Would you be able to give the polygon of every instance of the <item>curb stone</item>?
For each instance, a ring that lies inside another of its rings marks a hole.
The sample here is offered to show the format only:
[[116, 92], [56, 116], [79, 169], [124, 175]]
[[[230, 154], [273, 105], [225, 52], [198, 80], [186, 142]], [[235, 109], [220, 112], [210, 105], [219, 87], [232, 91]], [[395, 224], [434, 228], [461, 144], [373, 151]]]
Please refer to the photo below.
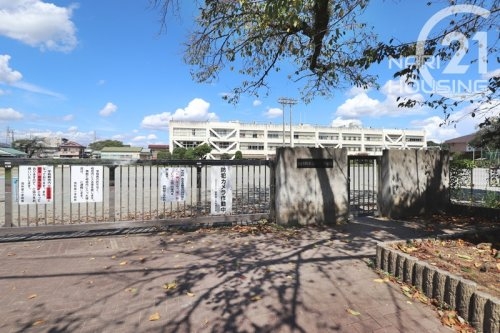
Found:
[[[452, 274], [446, 271], [437, 268], [414, 257], [393, 248], [392, 246], [396, 244], [400, 244], [407, 241], [391, 241], [377, 244], [376, 253], [376, 268], [396, 277], [406, 283], [414, 286], [423, 292], [427, 297], [436, 299], [438, 302], [447, 304], [451, 309], [455, 309], [461, 317], [468, 321], [478, 332], [491, 333], [496, 333], [500, 332], [500, 299], [481, 291], [477, 290], [477, 283]], [[421, 241], [421, 239], [410, 240], [416, 242]]]

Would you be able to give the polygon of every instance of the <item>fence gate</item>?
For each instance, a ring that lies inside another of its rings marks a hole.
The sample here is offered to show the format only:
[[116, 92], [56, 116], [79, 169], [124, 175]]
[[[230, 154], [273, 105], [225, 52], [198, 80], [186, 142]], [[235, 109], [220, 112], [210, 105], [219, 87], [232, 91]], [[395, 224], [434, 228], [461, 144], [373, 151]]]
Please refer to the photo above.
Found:
[[379, 177], [379, 165], [380, 157], [374, 156], [348, 156], [348, 178], [349, 176], [348, 186], [350, 213], [355, 216], [366, 215], [372, 215], [378, 212], [377, 198]]

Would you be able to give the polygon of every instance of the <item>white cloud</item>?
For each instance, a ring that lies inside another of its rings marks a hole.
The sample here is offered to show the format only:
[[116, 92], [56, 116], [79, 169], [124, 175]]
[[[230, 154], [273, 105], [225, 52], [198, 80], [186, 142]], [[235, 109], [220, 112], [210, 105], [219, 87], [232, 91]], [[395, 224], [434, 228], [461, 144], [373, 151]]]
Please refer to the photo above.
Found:
[[22, 74], [19, 72], [12, 69], [9, 65], [9, 61], [12, 57], [9, 55], [0, 55], [0, 83], [9, 84], [11, 84], [22, 79]]
[[279, 108], [269, 108], [264, 114], [265, 117], [270, 118], [275, 118], [279, 117], [283, 115], [283, 110]]
[[339, 116], [344, 116], [350, 118], [357, 118], [365, 116], [373, 117], [388, 116], [396, 117], [405, 115], [423, 113], [425, 109], [419, 106], [412, 108], [402, 108], [397, 105], [402, 101], [398, 101], [398, 97], [404, 97], [420, 101], [424, 100], [422, 95], [415, 91], [401, 80], [388, 80], [380, 90], [383, 95], [382, 100], [370, 97], [367, 90], [359, 89], [351, 89], [350, 95], [355, 94], [338, 107], [336, 113]]
[[422, 129], [426, 131], [427, 139], [437, 142], [442, 142], [446, 140], [476, 132], [478, 129], [478, 125], [487, 117], [498, 115], [500, 111], [500, 109], [498, 105], [499, 101], [491, 101], [491, 102], [483, 104], [479, 106], [480, 111], [478, 112], [476, 117], [472, 117], [471, 112], [479, 105], [475, 104], [471, 104], [458, 111], [452, 113], [448, 120], [452, 122], [450, 125], [444, 124], [443, 117], [435, 116], [419, 120], [415, 120], [411, 122], [412, 126]]
[[114, 104], [110, 102], [108, 102], [104, 107], [104, 108], [99, 111], [99, 114], [104, 117], [110, 116], [113, 113], [117, 111], [118, 107]]
[[74, 115], [73, 114], [70, 114], [63, 116], [62, 120], [65, 121], [72, 121], [74, 119]]
[[262, 101], [257, 99], [253, 101], [252, 105], [255, 107], [260, 106], [262, 103]]
[[39, 94], [41, 94], [54, 97], [61, 99], [65, 99], [64, 95], [61, 94], [56, 92], [51, 91], [42, 87], [36, 86], [36, 85], [25, 82], [19, 81], [21, 82], [16, 82], [12, 83], [12, 86], [27, 91]]
[[132, 142], [140, 142], [146, 140], [146, 136], [140, 135], [142, 136], [137, 136], [131, 139]]
[[76, 126], [70, 126], [67, 131], [70, 133], [76, 133], [78, 131], [78, 127]]
[[149, 134], [147, 137], [148, 140], [153, 140], [157, 139], [157, 136], [154, 134]]
[[5, 0], [0, 2], [0, 35], [17, 40], [34, 47], [38, 47], [43, 50], [48, 50], [68, 52], [74, 49], [77, 45], [76, 30], [75, 26], [71, 19], [73, 11], [76, 7], [74, 5], [67, 7], [59, 7], [52, 3], [48, 3], [41, 0]]
[[362, 122], [358, 119], [343, 119], [342, 117], [338, 117], [334, 119], [331, 124], [332, 127], [362, 127]]
[[0, 108], [0, 121], [6, 121], [19, 120], [23, 118], [23, 115], [19, 112], [11, 108]]
[[158, 130], [164, 130], [168, 129], [169, 122], [170, 120], [185, 121], [213, 121], [218, 119], [217, 115], [208, 111], [210, 104], [202, 99], [196, 98], [191, 101], [188, 104], [184, 109], [178, 109], [174, 112], [165, 112], [158, 114], [149, 115], [143, 118], [141, 125], [142, 128], [146, 128]]

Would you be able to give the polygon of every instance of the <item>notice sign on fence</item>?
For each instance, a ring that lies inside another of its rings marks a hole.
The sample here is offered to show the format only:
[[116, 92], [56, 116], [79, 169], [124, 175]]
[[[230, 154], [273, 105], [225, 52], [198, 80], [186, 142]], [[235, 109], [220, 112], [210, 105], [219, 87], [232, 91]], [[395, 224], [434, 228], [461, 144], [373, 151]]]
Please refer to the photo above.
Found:
[[19, 204], [45, 204], [52, 203], [54, 194], [53, 191], [53, 166], [41, 165], [37, 166], [19, 166], [19, 179], [18, 192]]
[[232, 190], [230, 178], [230, 166], [211, 166], [211, 214], [217, 215], [231, 213], [232, 209]]
[[160, 169], [160, 197], [162, 202], [179, 202], [186, 201], [188, 196], [190, 187], [189, 182], [189, 173], [187, 168], [181, 167], [168, 167]]
[[71, 189], [70, 194], [72, 203], [97, 202], [103, 202], [103, 166], [71, 166]]

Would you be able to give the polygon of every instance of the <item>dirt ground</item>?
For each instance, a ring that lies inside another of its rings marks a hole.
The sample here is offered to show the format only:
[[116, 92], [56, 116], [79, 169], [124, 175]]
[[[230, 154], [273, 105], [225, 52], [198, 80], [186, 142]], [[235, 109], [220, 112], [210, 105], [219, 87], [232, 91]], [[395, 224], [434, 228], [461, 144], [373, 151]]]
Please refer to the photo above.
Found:
[[422, 223], [422, 227], [430, 231], [445, 228], [467, 228], [474, 227], [478, 230], [484, 229], [488, 232], [470, 232], [456, 238], [439, 240], [433, 239], [398, 245], [400, 250], [456, 275], [462, 276], [477, 283], [480, 288], [496, 297], [500, 297], [500, 228], [492, 229], [494, 227], [499, 227], [498, 223], [485, 218], [476, 217], [453, 216], [442, 214], [438, 214], [424, 220], [413, 219]]

